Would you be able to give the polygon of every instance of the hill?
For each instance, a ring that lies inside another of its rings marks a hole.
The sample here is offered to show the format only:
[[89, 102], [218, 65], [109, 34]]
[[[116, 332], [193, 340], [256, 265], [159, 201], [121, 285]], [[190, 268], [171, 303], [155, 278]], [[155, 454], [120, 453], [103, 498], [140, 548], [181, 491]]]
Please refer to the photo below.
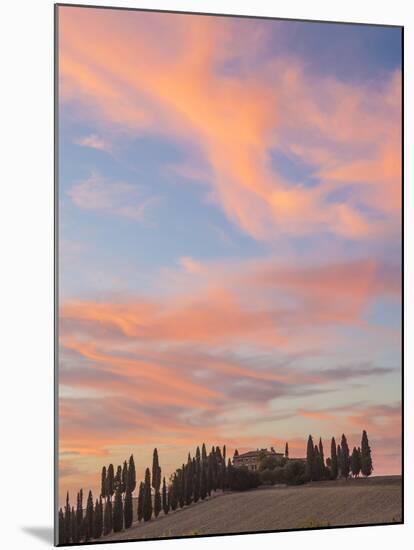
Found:
[[363, 479], [355, 479], [313, 483], [302, 486], [293, 487], [281, 486], [269, 486], [246, 492], [220, 493], [216, 496], [176, 511], [164, 516], [162, 512], [159, 518], [150, 522], [139, 524], [136, 520], [132, 527], [126, 531], [106, 536], [104, 540], [113, 540], [142, 539], [190, 535], [233, 533], [305, 528], [314, 525], [342, 526], [360, 524], [375, 524], [401, 522], [402, 512], [402, 481], [400, 476], [388, 476]]

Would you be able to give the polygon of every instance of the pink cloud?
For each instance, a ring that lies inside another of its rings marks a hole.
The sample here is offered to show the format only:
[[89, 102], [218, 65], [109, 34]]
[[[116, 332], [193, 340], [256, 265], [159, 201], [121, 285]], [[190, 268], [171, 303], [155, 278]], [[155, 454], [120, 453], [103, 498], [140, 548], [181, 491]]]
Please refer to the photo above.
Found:
[[[380, 90], [342, 83], [332, 78], [313, 78], [304, 74], [299, 60], [272, 60], [240, 75], [217, 76], [217, 67], [227, 58], [222, 44], [234, 43], [235, 28], [229, 23], [201, 18], [176, 18], [177, 26], [165, 27], [165, 17], [139, 14], [133, 19], [142, 32], [120, 15], [108, 22], [108, 14], [63, 9], [61, 19], [60, 67], [64, 102], [76, 96], [88, 104], [93, 100], [97, 117], [128, 128], [135, 133], [159, 133], [197, 146], [210, 166], [212, 195], [230, 219], [246, 232], [259, 239], [267, 239], [281, 230], [289, 234], [328, 232], [355, 239], [383, 235], [391, 228], [399, 203], [400, 189], [400, 76], [396, 73]], [[321, 150], [319, 173], [321, 184], [312, 189], [302, 186], [293, 187], [268, 163], [271, 148], [300, 152], [303, 161], [315, 160], [315, 145]], [[327, 204], [328, 195], [345, 182], [358, 185], [358, 193], [345, 201]], [[385, 219], [371, 219], [357, 207], [362, 198], [367, 206], [375, 206]], [[165, 32], [163, 43], [154, 39], [145, 27], [147, 16], [153, 29], [158, 26]], [[249, 55], [248, 50], [240, 46], [233, 55]], [[93, 38], [93, 49], [85, 43], [85, 37]], [[368, 161], [366, 155], [368, 146], [372, 152]], [[164, 46], [173, 43], [170, 53]], [[260, 40], [249, 45], [260, 47]], [[146, 60], [141, 67], [137, 60]]]

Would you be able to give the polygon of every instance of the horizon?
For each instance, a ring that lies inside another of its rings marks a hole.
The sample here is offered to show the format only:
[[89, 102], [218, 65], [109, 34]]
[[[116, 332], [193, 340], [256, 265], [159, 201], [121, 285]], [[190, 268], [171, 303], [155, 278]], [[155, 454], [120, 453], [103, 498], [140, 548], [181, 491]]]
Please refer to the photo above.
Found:
[[138, 480], [157, 447], [162, 470], [171, 473], [202, 441], [240, 451], [273, 446], [278, 452], [288, 440], [291, 453], [305, 453], [307, 436], [322, 437], [327, 457], [331, 435], [346, 433], [351, 450], [366, 428], [373, 452], [374, 475], [401, 475], [401, 292], [401, 28], [275, 19], [244, 18], [62, 6], [58, 8], [59, 150], [59, 503], [82, 488], [98, 490], [102, 465], [121, 464], [133, 453]]

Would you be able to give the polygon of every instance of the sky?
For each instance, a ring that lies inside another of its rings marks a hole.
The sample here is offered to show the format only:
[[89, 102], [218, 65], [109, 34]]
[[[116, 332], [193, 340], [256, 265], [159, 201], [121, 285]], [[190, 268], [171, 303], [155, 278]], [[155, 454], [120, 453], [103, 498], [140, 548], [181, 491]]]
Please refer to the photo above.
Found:
[[140, 480], [157, 446], [163, 474], [167, 476], [199, 445], [227, 445], [228, 453], [273, 446], [280, 452], [288, 440], [291, 455], [304, 456], [307, 436], [322, 437], [328, 455], [331, 437], [346, 433], [351, 448], [360, 444], [361, 431], [366, 428], [372, 446], [375, 474], [399, 474], [401, 458], [401, 57], [399, 28], [84, 8], [59, 6], [58, 73], [59, 91], [59, 465], [60, 503], [69, 489], [73, 501], [78, 488], [98, 490], [102, 465], [120, 464], [133, 452]]

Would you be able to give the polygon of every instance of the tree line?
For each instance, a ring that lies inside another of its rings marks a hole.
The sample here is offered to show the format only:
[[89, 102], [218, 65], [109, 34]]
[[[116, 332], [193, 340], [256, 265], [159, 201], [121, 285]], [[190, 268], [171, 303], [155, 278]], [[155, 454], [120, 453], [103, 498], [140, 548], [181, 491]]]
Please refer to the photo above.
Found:
[[[331, 441], [331, 456], [325, 460], [323, 445], [320, 437], [318, 446], [314, 444], [313, 437], [309, 435], [305, 460], [289, 459], [289, 451], [287, 442], [285, 448], [285, 457], [281, 460], [265, 454], [259, 458], [259, 471], [251, 471], [246, 468], [233, 466], [229, 457], [226, 464], [226, 447], [213, 446], [208, 454], [204, 443], [197, 447], [193, 458], [189, 452], [186, 461], [167, 479], [162, 477], [157, 448], [153, 450], [152, 468], [146, 467], [143, 481], [139, 483], [137, 505], [137, 520], [146, 522], [158, 517], [161, 511], [165, 514], [209, 497], [218, 490], [246, 490], [258, 487], [262, 482], [296, 484], [327, 479], [347, 478], [351, 475], [355, 477], [372, 475], [373, 467], [371, 452], [366, 431], [362, 433], [361, 446], [350, 452], [346, 437], [342, 435], [340, 445], [336, 445], [335, 437]], [[65, 507], [59, 509], [59, 544], [86, 542], [92, 539], [98, 539], [103, 535], [128, 529], [133, 524], [133, 493], [137, 487], [136, 472], [133, 454], [131, 457], [115, 470], [113, 464], [102, 467], [100, 496], [94, 502], [92, 492], [89, 491], [84, 510], [83, 505], [83, 489], [77, 493], [76, 508], [70, 504], [68, 492]], [[234, 454], [238, 455], [237, 449]]]
[[318, 445], [314, 445], [311, 434], [308, 439], [306, 457], [306, 476], [311, 481], [316, 481], [324, 479], [336, 480], [338, 477], [346, 479], [350, 477], [359, 477], [361, 474], [366, 477], [370, 476], [373, 471], [373, 465], [370, 447], [366, 430], [362, 430], [361, 447], [354, 447], [351, 454], [346, 436], [342, 434], [340, 444], [337, 445], [334, 436], [331, 440], [331, 455], [325, 462], [323, 445], [320, 437]]
[[[229, 488], [237, 488], [237, 478], [233, 475], [228, 475], [234, 470], [229, 459], [226, 466], [226, 447], [213, 446], [208, 454], [204, 442], [201, 447], [197, 447], [194, 458], [188, 453], [187, 461], [171, 475], [168, 481], [163, 476], [161, 485], [161, 471], [157, 448], [153, 452], [152, 468], [145, 468], [144, 480], [140, 482], [138, 490], [137, 520], [146, 522], [158, 517], [162, 510], [164, 514], [211, 496], [212, 492]], [[70, 505], [68, 492], [65, 507], [59, 509], [59, 544], [86, 542], [92, 539], [98, 539], [103, 535], [129, 528], [133, 521], [133, 505], [132, 494], [136, 487], [136, 473], [133, 454], [128, 461], [124, 461], [123, 466], [118, 466], [116, 472], [112, 464], [102, 467], [100, 496], [94, 503], [91, 490], [89, 491], [85, 511], [83, 507], [83, 490], [78, 491], [76, 508]]]
[[316, 445], [311, 434], [308, 439], [305, 459], [290, 459], [287, 443], [285, 450], [285, 456], [281, 458], [264, 454], [259, 461], [258, 473], [261, 483], [272, 484], [285, 483], [293, 485], [299, 485], [310, 481], [335, 480], [339, 478], [348, 479], [349, 477], [370, 476], [373, 471], [373, 464], [371, 450], [368, 440], [367, 431], [362, 432], [361, 445], [350, 451], [346, 436], [343, 434], [337, 446], [334, 436], [331, 440], [330, 457], [325, 458], [324, 448], [321, 437]]

